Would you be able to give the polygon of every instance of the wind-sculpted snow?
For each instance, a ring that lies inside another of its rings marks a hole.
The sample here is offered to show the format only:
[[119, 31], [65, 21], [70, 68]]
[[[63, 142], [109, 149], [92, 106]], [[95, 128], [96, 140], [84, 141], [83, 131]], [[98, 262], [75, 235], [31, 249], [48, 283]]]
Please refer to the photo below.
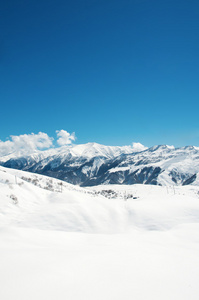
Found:
[[106, 185], [90, 188], [80, 188], [55, 179], [43, 176], [1, 167], [0, 173], [1, 197], [1, 225], [7, 225], [29, 227], [50, 230], [77, 231], [84, 232], [113, 233], [129, 231], [135, 228], [150, 230], [167, 230], [182, 223], [189, 223], [199, 221], [199, 197], [197, 188], [175, 187], [167, 187], [140, 185], [126, 186], [114, 185], [104, 186]]
[[0, 298], [6, 300], [36, 300], [63, 300], [67, 299], [74, 300], [102, 299], [115, 300], [147, 299], [152, 300], [198, 300], [199, 296], [198, 280], [199, 276], [199, 191], [197, 186], [167, 186], [137, 185], [104, 185], [87, 188], [78, 187], [59, 180], [41, 175], [0, 167], [0, 255], [1, 259], [0, 278], [1, 285]]

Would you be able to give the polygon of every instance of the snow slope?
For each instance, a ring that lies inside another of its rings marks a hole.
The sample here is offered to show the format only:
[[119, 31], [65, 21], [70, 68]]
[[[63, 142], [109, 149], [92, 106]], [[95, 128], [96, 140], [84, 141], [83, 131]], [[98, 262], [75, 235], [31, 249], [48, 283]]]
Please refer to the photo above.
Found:
[[0, 299], [9, 300], [41, 299], [46, 300], [63, 299], [78, 300], [102, 299], [115, 300], [145, 300], [166, 300], [170, 299], [195, 300], [199, 298], [199, 289], [198, 285], [199, 271], [199, 200], [198, 187], [194, 186], [173, 187], [144, 185], [111, 185], [97, 186], [90, 188], [82, 188], [41, 175], [0, 167], [0, 255], [1, 259], [0, 278], [1, 285], [0, 294]]

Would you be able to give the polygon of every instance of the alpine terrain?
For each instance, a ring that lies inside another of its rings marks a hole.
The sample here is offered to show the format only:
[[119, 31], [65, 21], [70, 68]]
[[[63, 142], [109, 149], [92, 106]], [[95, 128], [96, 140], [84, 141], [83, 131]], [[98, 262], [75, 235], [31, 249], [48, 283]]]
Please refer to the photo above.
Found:
[[44, 151], [36, 151], [28, 155], [23, 155], [15, 152], [5, 156], [0, 156], [0, 165], [5, 167], [23, 170], [35, 173], [41, 174], [60, 179], [69, 183], [82, 186], [91, 186], [103, 184], [141, 184], [164, 185], [199, 185], [199, 147], [189, 146], [180, 148], [176, 148], [172, 146], [163, 145], [146, 148], [137, 149], [130, 146], [119, 147], [113, 146], [106, 146], [95, 143], [90, 143], [81, 145], [65, 146]]

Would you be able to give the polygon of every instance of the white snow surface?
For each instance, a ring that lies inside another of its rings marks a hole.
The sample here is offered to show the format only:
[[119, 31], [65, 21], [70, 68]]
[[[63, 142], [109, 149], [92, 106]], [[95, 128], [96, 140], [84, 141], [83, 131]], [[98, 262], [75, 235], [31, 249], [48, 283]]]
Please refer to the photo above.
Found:
[[112, 300], [146, 300], [177, 300], [199, 300], [199, 201], [198, 186], [169, 187], [139, 185], [126, 186], [114, 185], [104, 185], [85, 189], [62, 182], [53, 178], [21, 171], [0, 167], [0, 255], [1, 259], [0, 278], [1, 285], [0, 292], [0, 299], [7, 300], [42, 300], [66, 299], [73, 300], [99, 300], [103, 299]]

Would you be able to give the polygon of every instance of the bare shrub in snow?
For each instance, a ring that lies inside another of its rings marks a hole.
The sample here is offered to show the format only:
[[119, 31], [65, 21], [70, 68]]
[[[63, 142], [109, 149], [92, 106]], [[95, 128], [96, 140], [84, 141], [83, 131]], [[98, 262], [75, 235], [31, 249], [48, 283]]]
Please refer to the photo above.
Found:
[[16, 196], [13, 194], [11, 194], [10, 197], [12, 199], [14, 204], [18, 204], [18, 200]]
[[63, 188], [63, 184], [64, 183], [60, 182], [58, 184], [60, 187], [60, 192], [62, 193]]

